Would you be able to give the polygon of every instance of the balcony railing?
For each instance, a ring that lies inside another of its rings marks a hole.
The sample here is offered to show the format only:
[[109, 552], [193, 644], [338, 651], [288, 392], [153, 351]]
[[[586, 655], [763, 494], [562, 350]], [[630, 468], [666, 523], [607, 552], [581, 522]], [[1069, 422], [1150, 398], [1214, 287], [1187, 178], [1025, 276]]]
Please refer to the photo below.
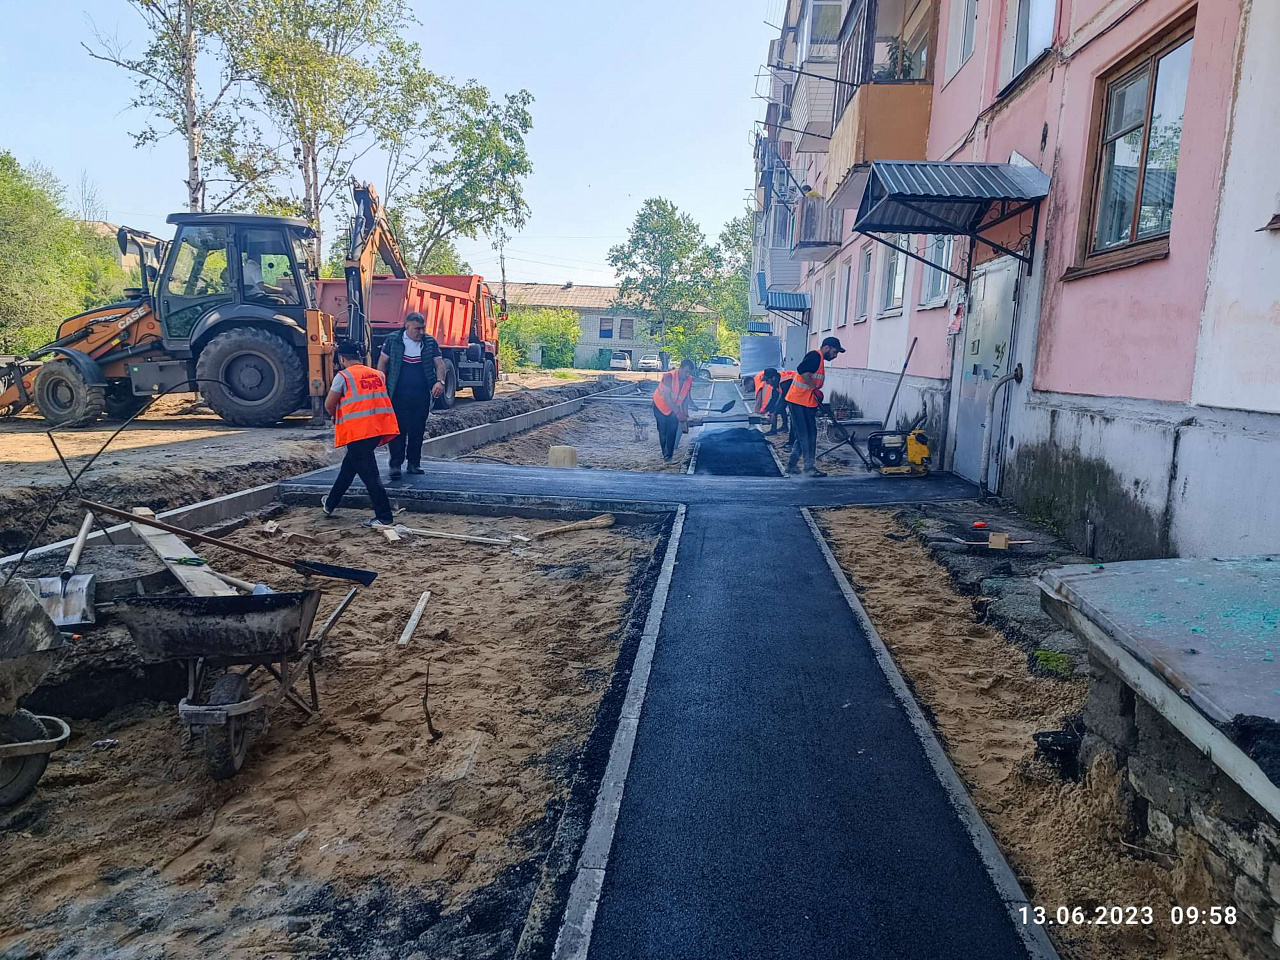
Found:
[[822, 197], [803, 197], [796, 205], [797, 224], [795, 234], [795, 241], [792, 251], [792, 259], [807, 260], [825, 260], [838, 251], [843, 241], [843, 210], [832, 208]]

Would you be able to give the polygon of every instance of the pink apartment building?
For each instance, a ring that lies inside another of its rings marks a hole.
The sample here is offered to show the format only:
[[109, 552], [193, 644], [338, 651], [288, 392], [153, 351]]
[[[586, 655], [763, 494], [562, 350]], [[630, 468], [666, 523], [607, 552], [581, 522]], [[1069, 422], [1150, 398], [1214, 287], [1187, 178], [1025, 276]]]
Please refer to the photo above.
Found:
[[849, 396], [868, 417], [882, 417], [900, 369], [911, 353], [894, 423], [924, 415], [944, 467], [1005, 494], [1097, 556], [1116, 559], [1166, 555], [1280, 553], [1280, 500], [1271, 489], [1280, 472], [1280, 95], [1280, 2], [1238, 0], [789, 0], [784, 28], [769, 50], [770, 104], [758, 136], [757, 309], [785, 339], [790, 360], [833, 333], [849, 348], [827, 375], [830, 388]]

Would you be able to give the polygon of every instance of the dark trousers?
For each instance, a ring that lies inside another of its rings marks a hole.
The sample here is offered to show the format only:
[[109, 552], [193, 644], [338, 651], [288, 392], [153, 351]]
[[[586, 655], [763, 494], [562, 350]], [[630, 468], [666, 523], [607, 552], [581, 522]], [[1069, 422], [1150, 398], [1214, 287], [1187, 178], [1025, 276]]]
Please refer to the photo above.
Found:
[[401, 432], [389, 444], [390, 466], [397, 469], [406, 459], [410, 466], [419, 467], [426, 425], [432, 406], [432, 398], [428, 387], [427, 391], [398, 389], [391, 400]]
[[674, 415], [665, 414], [654, 404], [653, 409], [656, 422], [658, 435], [664, 460], [669, 461], [673, 459], [680, 435], [680, 420]]
[[336, 479], [326, 499], [326, 506], [331, 510], [336, 508], [349, 488], [354, 477], [359, 476], [368, 493], [376, 516], [379, 521], [389, 524], [394, 521], [389, 501], [381, 480], [375, 458], [375, 453], [381, 438], [373, 437], [355, 441], [347, 445]]
[[793, 438], [795, 442], [792, 448], [788, 464], [788, 473], [796, 468], [799, 458], [803, 455], [806, 469], [815, 469], [815, 463], [817, 436], [817, 409], [789, 402]]
[[[766, 410], [770, 417], [770, 432], [777, 432], [780, 420], [782, 429], [791, 431], [791, 423], [787, 408], [787, 403], [779, 393], [772, 398]], [[793, 440], [794, 436], [789, 439]]]

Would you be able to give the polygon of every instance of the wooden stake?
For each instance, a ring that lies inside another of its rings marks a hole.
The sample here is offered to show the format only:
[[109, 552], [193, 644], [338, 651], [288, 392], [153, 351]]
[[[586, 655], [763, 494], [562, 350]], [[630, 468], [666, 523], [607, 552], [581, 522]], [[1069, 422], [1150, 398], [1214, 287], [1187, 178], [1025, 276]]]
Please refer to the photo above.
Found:
[[403, 525], [397, 525], [395, 529], [400, 533], [404, 533], [426, 537], [455, 540], [465, 542], [499, 546], [509, 546], [512, 540], [506, 539], [490, 538], [452, 533], [428, 529], [407, 527]]
[[413, 611], [400, 637], [397, 645], [401, 647], [408, 645], [424, 614], [432, 591], [426, 590], [422, 594]]
[[612, 514], [604, 514], [588, 520], [572, 523], [538, 532], [533, 535], [533, 540], [539, 540], [559, 534], [583, 530], [610, 528], [617, 522]]

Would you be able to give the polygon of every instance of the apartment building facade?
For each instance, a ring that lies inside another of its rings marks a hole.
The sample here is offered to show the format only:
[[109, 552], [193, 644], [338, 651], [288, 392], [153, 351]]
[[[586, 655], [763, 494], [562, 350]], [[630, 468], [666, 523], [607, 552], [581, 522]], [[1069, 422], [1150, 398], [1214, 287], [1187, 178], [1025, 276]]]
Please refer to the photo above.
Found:
[[[907, 370], [894, 424], [923, 416], [945, 466], [1014, 499], [1034, 515], [1055, 521], [1080, 546], [1102, 557], [1280, 552], [1280, 507], [1266, 488], [1280, 461], [1280, 186], [1267, 160], [1279, 137], [1280, 5], [1237, 0], [792, 0], [781, 36], [770, 46], [771, 102], [758, 137], [757, 308], [797, 349], [834, 333], [849, 349], [829, 372], [830, 387], [854, 397], [867, 416], [880, 416], [904, 363]], [[768, 268], [785, 253], [798, 278]], [[827, 101], [803, 87], [820, 85], [834, 93]]]

